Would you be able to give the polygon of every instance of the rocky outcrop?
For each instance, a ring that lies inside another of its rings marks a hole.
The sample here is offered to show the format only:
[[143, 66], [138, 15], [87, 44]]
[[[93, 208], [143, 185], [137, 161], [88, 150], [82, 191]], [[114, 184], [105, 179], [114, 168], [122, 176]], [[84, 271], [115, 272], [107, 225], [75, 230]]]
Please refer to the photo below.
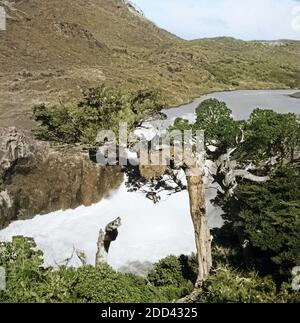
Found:
[[33, 154], [34, 148], [30, 139], [23, 134], [19, 132], [14, 128], [9, 128], [7, 129], [0, 129], [0, 183], [5, 180], [6, 174], [16, 162], [29, 158]]
[[13, 128], [0, 129], [0, 227], [4, 227], [14, 220], [30, 218], [38, 214], [43, 214], [62, 209], [76, 208], [81, 205], [88, 206], [99, 201], [119, 186], [123, 179], [122, 171], [116, 167], [101, 167], [90, 161], [87, 152], [80, 147], [52, 147], [47, 143], [37, 141], [25, 134]]
[[145, 16], [142, 10], [140, 8], [139, 9], [135, 3], [129, 0], [122, 0], [122, 1], [131, 13], [141, 18], [145, 19]]
[[300, 98], [300, 92], [299, 92], [292, 94], [291, 97], [296, 98]]

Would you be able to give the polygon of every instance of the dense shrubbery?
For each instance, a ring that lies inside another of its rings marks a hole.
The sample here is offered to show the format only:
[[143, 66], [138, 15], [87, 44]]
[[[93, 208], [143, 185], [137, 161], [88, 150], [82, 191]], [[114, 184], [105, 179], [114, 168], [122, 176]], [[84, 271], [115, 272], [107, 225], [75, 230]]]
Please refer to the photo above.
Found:
[[186, 274], [185, 260], [183, 257], [179, 258], [171, 256], [161, 260], [156, 264], [155, 264], [153, 269], [148, 275], [149, 280], [154, 286], [158, 287], [167, 298], [176, 300], [190, 293], [193, 289], [193, 283], [189, 280]]
[[[110, 302], [120, 303], [129, 302], [172, 302], [190, 293], [193, 289], [193, 284], [188, 278], [192, 276], [196, 277], [194, 270], [198, 266], [193, 266], [196, 257], [167, 257], [156, 264], [146, 279], [130, 274], [117, 273], [109, 266], [104, 264], [98, 267], [86, 266], [77, 269], [73, 268], [61, 267], [54, 270], [50, 268], [46, 269], [42, 267], [42, 253], [36, 249], [36, 245], [32, 239], [17, 237], [10, 243], [1, 243], [0, 250], [0, 266], [5, 266], [7, 273], [7, 290], [0, 292], [0, 302], [34, 303], [38, 302], [43, 303], [84, 303], [95, 302], [99, 303]], [[216, 265], [209, 279], [204, 285], [198, 301], [215, 303], [220, 302], [300, 302], [299, 293], [291, 292], [291, 284], [283, 284], [279, 292], [271, 277], [261, 278], [253, 271], [238, 271], [222, 261]]]
[[33, 112], [33, 119], [39, 123], [35, 133], [39, 139], [69, 143], [69, 144], [78, 143], [93, 144], [96, 140], [97, 134], [99, 130], [111, 130], [118, 135], [119, 125], [120, 121], [127, 122], [129, 132], [142, 121], [158, 113], [163, 107], [159, 97], [159, 93], [154, 90], [141, 90], [131, 93], [124, 94], [117, 89], [100, 86], [102, 87], [90, 89], [84, 96], [83, 100], [77, 104], [63, 104], [51, 106], [41, 105], [34, 107]]
[[235, 121], [232, 115], [232, 111], [228, 108], [226, 104], [215, 99], [209, 99], [202, 102], [196, 110], [196, 123], [192, 125], [188, 121], [181, 118], [177, 118], [171, 129], [188, 130], [205, 130], [205, 140], [207, 145], [214, 145], [218, 149], [218, 153], [223, 152], [230, 148], [237, 146], [238, 141], [242, 141], [239, 146], [235, 156], [239, 160], [251, 160], [260, 163], [265, 162], [273, 157], [277, 159], [273, 162], [281, 162], [285, 159], [291, 160], [294, 157], [296, 149], [300, 146], [300, 124], [296, 115], [291, 113], [285, 114], [277, 113], [271, 110], [259, 109], [255, 109], [248, 120], [244, 121]]
[[43, 261], [42, 252], [37, 250], [35, 242], [31, 239], [20, 237], [15, 237], [12, 242], [5, 243], [1, 243], [0, 248], [0, 266], [6, 267], [7, 277], [7, 290], [0, 292], [0, 302], [95, 302], [99, 303], [106, 302], [114, 302], [118, 303], [131, 302], [171, 302], [191, 292], [193, 285], [185, 279], [179, 271], [174, 275], [170, 270], [174, 268], [180, 269], [180, 261], [176, 258], [169, 258], [156, 265], [148, 279], [129, 274], [118, 273], [109, 266], [105, 264], [98, 267], [86, 266], [77, 269], [64, 267], [54, 270], [50, 268], [46, 269], [42, 267]]
[[282, 114], [269, 110], [255, 109], [251, 115], [249, 121], [245, 122], [244, 126], [245, 136], [245, 141], [241, 148], [241, 157], [249, 159], [253, 159], [259, 162], [269, 160], [273, 157], [276, 158], [276, 162], [282, 162], [286, 159], [288, 161], [292, 161], [295, 156], [295, 151], [300, 145], [300, 125], [295, 114], [287, 113], [289, 114]]
[[272, 277], [260, 277], [255, 271], [240, 271], [228, 266], [218, 266], [211, 274], [211, 275], [204, 285], [203, 290], [199, 297], [198, 301], [208, 303], [300, 303], [300, 296], [298, 292], [292, 291], [291, 284], [284, 283], [278, 291], [278, 289]]
[[214, 270], [209, 279], [205, 284], [204, 288], [199, 300], [200, 302], [219, 303], [268, 303], [276, 301], [276, 287], [272, 279], [268, 278], [260, 278], [257, 274], [250, 272], [239, 272], [229, 267], [219, 267]]
[[240, 133], [239, 126], [239, 122], [234, 121], [231, 110], [226, 106], [226, 104], [215, 99], [210, 99], [201, 103], [196, 110], [196, 115], [197, 117], [196, 122], [192, 127], [197, 130], [200, 129], [205, 131], [205, 136], [206, 144], [210, 144], [217, 145], [220, 150], [222, 150], [232, 146], [236, 144], [236, 138]]
[[234, 197], [228, 201], [223, 206], [226, 212], [225, 217], [227, 221], [227, 230], [230, 230], [231, 234], [237, 236], [236, 240], [241, 242], [240, 245], [247, 243], [247, 256], [245, 260], [260, 271], [264, 273], [288, 276], [293, 267], [300, 264], [300, 173], [299, 167], [289, 165], [278, 169], [272, 176], [268, 182], [261, 184], [245, 182], [240, 184]]

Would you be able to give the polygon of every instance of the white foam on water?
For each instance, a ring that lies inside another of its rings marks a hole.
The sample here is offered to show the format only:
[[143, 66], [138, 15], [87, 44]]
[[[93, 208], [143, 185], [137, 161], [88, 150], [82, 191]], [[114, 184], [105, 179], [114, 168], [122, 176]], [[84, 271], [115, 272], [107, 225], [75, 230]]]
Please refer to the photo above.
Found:
[[[163, 194], [161, 203], [155, 204], [149, 200], [141, 193], [129, 193], [124, 182], [119, 189], [109, 198], [103, 200], [99, 203], [88, 207], [80, 207], [74, 210], [59, 211], [44, 215], [39, 215], [30, 220], [16, 221], [0, 232], [0, 240], [9, 241], [14, 236], [19, 235], [34, 238], [38, 247], [44, 252], [45, 266], [55, 266], [61, 264], [72, 255], [74, 248], [85, 252], [89, 263], [93, 264], [96, 251], [96, 244], [100, 228], [104, 228], [108, 223], [120, 216], [122, 220], [122, 225], [119, 230], [119, 235], [116, 241], [112, 243], [107, 262], [116, 269], [134, 261], [147, 262], [145, 261], [155, 262], [169, 255], [179, 255], [184, 254], [188, 255], [195, 251], [194, 231], [189, 211], [188, 191], [181, 192], [170, 196]], [[214, 208], [208, 207], [211, 227], [220, 225], [218, 215], [214, 214]], [[79, 266], [80, 262], [75, 253], [69, 264], [75, 266]]]
[[[30, 220], [16, 221], [0, 232], [0, 240], [10, 240], [13, 236], [20, 235], [34, 238], [38, 246], [44, 253], [46, 265], [54, 265], [63, 263], [65, 259], [70, 257], [74, 248], [82, 250], [87, 254], [90, 263], [94, 263], [98, 233], [100, 228], [104, 228], [109, 222], [120, 216], [122, 219], [122, 223], [117, 240], [111, 244], [108, 261], [113, 267], [117, 268], [131, 261], [155, 261], [170, 254], [179, 255], [183, 253], [188, 254], [194, 251], [194, 240], [192, 223], [190, 218], [187, 192], [179, 193], [173, 196], [163, 196], [161, 203], [155, 205], [141, 193], [128, 193], [124, 183], [120, 188], [110, 197], [90, 207], [80, 207], [74, 210], [59, 211], [44, 215], [40, 215]], [[81, 264], [75, 254], [70, 263], [75, 266]]]

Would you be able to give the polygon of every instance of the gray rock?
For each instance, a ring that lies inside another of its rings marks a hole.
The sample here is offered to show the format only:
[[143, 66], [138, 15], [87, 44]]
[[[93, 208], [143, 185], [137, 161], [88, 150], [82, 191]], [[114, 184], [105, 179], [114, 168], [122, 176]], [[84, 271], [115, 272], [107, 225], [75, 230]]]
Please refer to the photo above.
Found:
[[300, 98], [300, 92], [299, 92], [292, 94], [291, 97], [296, 98]]

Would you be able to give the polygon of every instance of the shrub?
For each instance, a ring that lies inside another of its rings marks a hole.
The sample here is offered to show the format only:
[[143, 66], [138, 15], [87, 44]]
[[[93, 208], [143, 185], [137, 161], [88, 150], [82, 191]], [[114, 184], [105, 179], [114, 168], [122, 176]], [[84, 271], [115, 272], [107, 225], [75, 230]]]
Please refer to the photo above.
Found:
[[187, 295], [193, 290], [193, 283], [186, 278], [187, 268], [184, 263], [186, 259], [173, 256], [170, 256], [161, 260], [155, 264], [153, 270], [148, 274], [148, 278], [151, 284], [159, 288], [160, 292], [168, 299], [175, 300]]
[[182, 277], [178, 277], [183, 286], [178, 282], [174, 285], [169, 285], [157, 287], [151, 284], [147, 279], [131, 274], [118, 273], [106, 264], [97, 267], [85, 266], [78, 268], [68, 268], [63, 266], [56, 269], [48, 268], [46, 269], [42, 267], [43, 261], [42, 252], [37, 249], [35, 242], [31, 239], [20, 237], [16, 237], [10, 242], [0, 243], [0, 266], [6, 267], [7, 275], [7, 286], [6, 290], [0, 292], [0, 302], [19, 303], [103, 303], [111, 302], [118, 303], [126, 303], [130, 302], [137, 303], [169, 302], [186, 295], [190, 290], [191, 286]]
[[148, 279], [153, 285], [158, 287], [171, 285], [174, 286], [179, 287], [185, 280], [183, 276], [183, 267], [180, 261], [176, 256], [170, 256], [161, 260], [156, 264], [155, 264], [153, 269], [148, 275]]
[[244, 272], [240, 273], [229, 267], [217, 267], [204, 285], [203, 289], [198, 302], [219, 303], [272, 303], [277, 301], [276, 286], [271, 278], [260, 278], [256, 273], [250, 272]]
[[264, 274], [282, 275], [285, 280], [290, 274], [290, 270], [295, 266], [300, 264], [300, 238], [299, 234], [300, 230], [300, 211], [299, 207], [300, 199], [300, 173], [297, 167], [286, 166], [279, 169], [275, 172], [270, 180], [263, 184], [251, 183], [241, 183], [236, 191], [236, 196], [225, 205], [227, 225], [223, 230], [230, 231], [234, 241], [234, 234], [238, 237], [237, 241], [241, 244], [246, 243], [247, 247], [244, 251], [246, 258], [246, 262]]
[[38, 126], [34, 131], [37, 137], [42, 140], [56, 141], [71, 144], [76, 143], [91, 144], [95, 143], [98, 131], [103, 130], [111, 130], [118, 136], [119, 122], [127, 122], [129, 132], [142, 121], [158, 113], [163, 107], [158, 92], [154, 90], [141, 90], [131, 93], [123, 94], [119, 89], [102, 86], [101, 87], [90, 89], [85, 93], [82, 101], [77, 104], [64, 104], [49, 106], [43, 104], [33, 107], [33, 119], [38, 122]]

